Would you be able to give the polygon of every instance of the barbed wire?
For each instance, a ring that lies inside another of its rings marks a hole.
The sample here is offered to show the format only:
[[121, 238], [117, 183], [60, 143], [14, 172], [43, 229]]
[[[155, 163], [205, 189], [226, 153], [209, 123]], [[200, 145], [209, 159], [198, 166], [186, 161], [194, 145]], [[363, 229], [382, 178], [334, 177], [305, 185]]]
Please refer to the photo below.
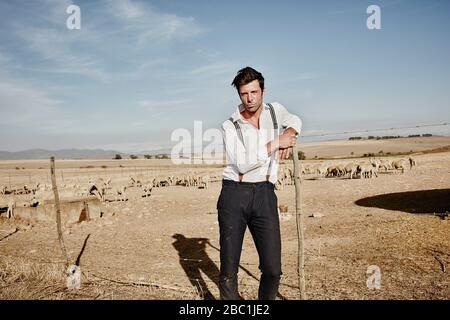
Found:
[[[351, 131], [346, 131], [330, 133], [315, 134], [307, 135], [302, 134], [301, 133], [300, 138], [306, 138], [317, 137], [332, 136], [349, 134], [364, 133], [372, 132], [389, 131], [407, 129], [423, 128], [428, 127], [433, 127], [446, 126], [450, 125], [450, 121], [446, 122], [437, 124], [422, 124], [410, 126], [399, 127], [395, 127], [376, 129], [359, 130]], [[224, 147], [223, 143], [222, 142], [217, 144], [219, 146]]]
[[330, 133], [317, 134], [309, 135], [300, 135], [300, 137], [306, 138], [313, 137], [330, 136], [348, 134], [359, 133], [374, 132], [383, 131], [387, 131], [403, 129], [411, 129], [427, 127], [447, 126], [450, 125], [450, 121], [438, 124], [426, 124], [411, 126], [399, 127], [395, 127], [379, 129], [358, 130], [354, 131], [349, 131]]

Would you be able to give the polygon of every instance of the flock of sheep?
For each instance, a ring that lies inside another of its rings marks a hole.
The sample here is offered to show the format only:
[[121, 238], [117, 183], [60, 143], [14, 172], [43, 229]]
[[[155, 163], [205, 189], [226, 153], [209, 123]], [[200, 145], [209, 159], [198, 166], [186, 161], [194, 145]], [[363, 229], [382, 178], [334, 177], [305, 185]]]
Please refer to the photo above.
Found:
[[209, 183], [219, 181], [220, 177], [216, 176], [211, 177], [208, 175], [187, 174], [179, 176], [151, 177], [147, 177], [143, 175], [131, 176], [127, 184], [118, 186], [111, 183], [111, 178], [105, 181], [101, 178], [89, 181], [88, 187], [78, 191], [82, 192], [76, 195], [81, 196], [95, 195], [102, 201], [127, 201], [129, 191], [134, 190], [135, 195], [137, 190], [141, 197], [149, 197], [153, 188], [173, 186], [177, 186], [179, 185], [189, 187], [194, 186], [199, 188], [208, 189]]
[[[222, 179], [220, 174], [210, 176], [209, 174], [187, 173], [189, 174], [152, 177], [142, 175], [130, 176], [127, 183], [112, 183], [111, 178], [103, 179], [104, 178], [89, 179], [87, 183], [81, 184], [62, 184], [57, 187], [61, 198], [75, 198], [91, 196], [96, 196], [101, 202], [112, 201], [127, 201], [131, 197], [150, 197], [153, 188], [176, 186], [194, 187], [208, 189], [210, 182], [218, 182]], [[416, 164], [416, 159], [410, 158], [390, 159], [372, 158], [358, 162], [336, 163], [332, 161], [309, 164], [300, 164], [300, 169], [302, 176], [312, 176], [319, 179], [332, 177], [369, 179], [377, 177], [380, 172], [404, 172], [407, 168], [412, 169]], [[16, 186], [10, 189], [6, 186], [0, 185], [0, 197], [7, 198], [8, 207], [6, 215], [9, 219], [13, 214], [13, 210], [16, 205], [16, 196], [26, 195], [27, 200], [24, 205], [34, 207], [49, 199], [53, 199], [53, 191], [50, 184], [33, 184]], [[290, 166], [281, 165], [279, 169], [278, 180], [275, 186], [279, 191], [286, 185], [292, 185], [294, 181], [294, 172]]]
[[[92, 196], [96, 196], [101, 202], [112, 201], [128, 201], [130, 196], [146, 198], [150, 196], [153, 188], [180, 185], [188, 187], [194, 186], [200, 188], [207, 189], [210, 182], [216, 182], [220, 180], [221, 176], [211, 176], [192, 173], [179, 176], [151, 177], [147, 177], [143, 175], [130, 176], [128, 183], [112, 183], [112, 178], [102, 179], [104, 178], [89, 179], [87, 183], [81, 184], [62, 184], [58, 185], [58, 191], [61, 198], [76, 198]], [[17, 204], [17, 199], [22, 199], [21, 204], [25, 206], [35, 207], [47, 200], [53, 199], [54, 195], [51, 185], [47, 184], [36, 183], [34, 184], [24, 184], [11, 187], [0, 185], [0, 196], [5, 197], [8, 208], [6, 214], [9, 219], [13, 215], [13, 211]]]
[[[301, 164], [300, 168], [302, 176], [308, 175], [320, 179], [332, 177], [339, 177], [352, 179], [356, 178], [365, 179], [378, 177], [378, 172], [399, 172], [403, 173], [407, 168], [412, 169], [412, 167], [416, 165], [416, 160], [411, 157], [407, 159], [403, 158], [390, 159], [370, 158], [368, 160], [359, 162], [355, 161], [343, 163], [325, 162], [306, 165]], [[288, 166], [280, 167], [276, 189], [282, 189], [285, 185], [289, 185], [293, 184], [294, 178], [294, 171]]]

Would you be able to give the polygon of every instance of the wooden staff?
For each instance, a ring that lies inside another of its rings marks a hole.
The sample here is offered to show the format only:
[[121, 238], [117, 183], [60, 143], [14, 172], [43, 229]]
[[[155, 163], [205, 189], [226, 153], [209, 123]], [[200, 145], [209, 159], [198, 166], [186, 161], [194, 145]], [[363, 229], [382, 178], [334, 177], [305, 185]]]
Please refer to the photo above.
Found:
[[50, 160], [51, 164], [51, 173], [52, 187], [54, 194], [56, 213], [56, 218], [58, 237], [61, 250], [62, 253], [66, 260], [66, 267], [69, 266], [69, 261], [63, 239], [61, 225], [61, 214], [59, 196], [56, 182], [55, 167], [55, 160], [52, 156]]
[[304, 229], [303, 216], [301, 212], [301, 191], [300, 168], [298, 156], [298, 149], [296, 144], [293, 148], [294, 179], [295, 184], [296, 198], [296, 218], [298, 241], [298, 276], [300, 296], [300, 300], [306, 300], [305, 282], [304, 267]]

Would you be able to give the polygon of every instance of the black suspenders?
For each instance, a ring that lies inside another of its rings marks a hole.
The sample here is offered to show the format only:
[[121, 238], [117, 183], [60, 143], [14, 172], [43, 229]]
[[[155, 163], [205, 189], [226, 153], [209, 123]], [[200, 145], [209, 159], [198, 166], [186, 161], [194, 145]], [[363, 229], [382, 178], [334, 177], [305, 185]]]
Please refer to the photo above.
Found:
[[[231, 116], [229, 119], [234, 125], [236, 129], [238, 136], [238, 137], [245, 149], [245, 146], [242, 131], [237, 119], [235, 122]], [[274, 130], [277, 130], [278, 133], [278, 124], [273, 106], [269, 103], [268, 104], [272, 120]], [[276, 153], [277, 152], [273, 152], [271, 156], [271, 157], [266, 177], [266, 181], [269, 181], [271, 168], [272, 168], [272, 164], [274, 160]], [[243, 178], [243, 174], [239, 172], [239, 181], [242, 182]]]

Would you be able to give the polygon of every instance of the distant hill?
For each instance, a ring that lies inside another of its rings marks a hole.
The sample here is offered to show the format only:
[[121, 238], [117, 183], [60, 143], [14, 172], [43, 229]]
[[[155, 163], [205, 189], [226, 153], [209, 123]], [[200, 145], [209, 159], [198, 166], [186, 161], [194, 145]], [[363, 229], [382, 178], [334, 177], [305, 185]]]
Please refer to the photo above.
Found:
[[161, 149], [149, 151], [142, 151], [131, 153], [125, 153], [113, 150], [93, 149], [66, 149], [58, 150], [36, 149], [31, 149], [16, 152], [2, 151], [0, 149], [0, 160], [22, 160], [45, 159], [49, 159], [52, 155], [57, 159], [113, 159], [116, 154], [120, 154], [123, 159], [128, 159], [131, 154], [137, 155], [140, 159], [146, 154], [150, 155], [163, 154], [170, 154], [170, 149]]
[[15, 152], [0, 151], [0, 160], [21, 160], [44, 159], [49, 159], [52, 155], [57, 159], [110, 159], [114, 158], [116, 154], [120, 154], [124, 158], [128, 158], [128, 155], [121, 152], [111, 150], [95, 149], [71, 149], [55, 150], [33, 149]]

